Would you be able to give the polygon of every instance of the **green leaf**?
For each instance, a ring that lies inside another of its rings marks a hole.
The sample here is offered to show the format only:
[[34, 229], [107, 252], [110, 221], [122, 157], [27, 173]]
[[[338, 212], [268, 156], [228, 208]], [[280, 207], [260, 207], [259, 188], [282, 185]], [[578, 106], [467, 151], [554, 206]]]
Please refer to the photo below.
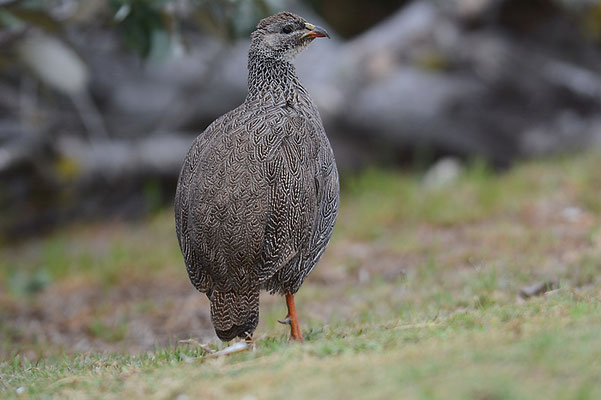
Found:
[[125, 43], [145, 58], [166, 56], [170, 42], [167, 33], [167, 19], [163, 12], [163, 7], [167, 1], [161, 0], [111, 0], [110, 4], [115, 14], [118, 25], [121, 29], [123, 34]]

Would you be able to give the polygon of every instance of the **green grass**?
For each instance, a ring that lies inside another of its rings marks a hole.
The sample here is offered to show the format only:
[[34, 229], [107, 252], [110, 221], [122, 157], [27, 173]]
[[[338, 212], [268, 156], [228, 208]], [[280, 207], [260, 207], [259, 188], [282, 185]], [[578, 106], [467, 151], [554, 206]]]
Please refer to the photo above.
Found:
[[[478, 163], [468, 166], [453, 185], [438, 189], [423, 187], [419, 174], [372, 170], [344, 181], [342, 206], [335, 236], [323, 260], [296, 296], [306, 344], [288, 344], [286, 328], [275, 322], [286, 313], [281, 298], [263, 297], [255, 350], [219, 359], [206, 359], [201, 348], [177, 342], [184, 329], [189, 321], [201, 321], [207, 305], [189, 286], [174, 234], [171, 211], [162, 211], [145, 223], [129, 224], [115, 222], [70, 228], [0, 251], [0, 397], [7, 398], [304, 399], [308, 398], [507, 399], [601, 399], [601, 185], [601, 154], [586, 154], [525, 163], [499, 175]], [[524, 301], [518, 294], [523, 286], [546, 281], [559, 281], [559, 289]], [[154, 348], [143, 349], [135, 332], [142, 326], [155, 332]], [[81, 308], [59, 300], [67, 295], [80, 300]], [[29, 319], [48, 327], [38, 331], [23, 321]], [[50, 306], [54, 302], [67, 309], [60, 313]], [[213, 340], [208, 346], [218, 348], [223, 345]]]

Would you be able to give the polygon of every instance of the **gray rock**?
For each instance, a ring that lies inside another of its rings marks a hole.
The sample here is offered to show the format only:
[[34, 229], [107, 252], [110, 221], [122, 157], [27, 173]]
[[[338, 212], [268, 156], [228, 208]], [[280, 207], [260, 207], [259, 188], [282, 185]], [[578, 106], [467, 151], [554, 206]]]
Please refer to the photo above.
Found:
[[448, 187], [457, 181], [463, 170], [463, 167], [461, 163], [457, 158], [446, 157], [441, 159], [431, 166], [425, 174], [423, 178], [423, 186], [428, 189], [439, 189]]
[[548, 281], [540, 282], [521, 288], [519, 294], [521, 298], [525, 299], [546, 294], [547, 293], [555, 290], [559, 288], [559, 282], [555, 280], [550, 280]]

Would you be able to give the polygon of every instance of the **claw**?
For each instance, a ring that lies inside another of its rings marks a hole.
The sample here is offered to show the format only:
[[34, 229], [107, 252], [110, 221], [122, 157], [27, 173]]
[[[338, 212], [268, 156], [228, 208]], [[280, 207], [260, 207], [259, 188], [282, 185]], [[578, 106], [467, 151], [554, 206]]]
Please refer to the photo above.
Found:
[[278, 320], [278, 322], [282, 324], [289, 325], [291, 324], [291, 318], [289, 317], [287, 317], [283, 320]]

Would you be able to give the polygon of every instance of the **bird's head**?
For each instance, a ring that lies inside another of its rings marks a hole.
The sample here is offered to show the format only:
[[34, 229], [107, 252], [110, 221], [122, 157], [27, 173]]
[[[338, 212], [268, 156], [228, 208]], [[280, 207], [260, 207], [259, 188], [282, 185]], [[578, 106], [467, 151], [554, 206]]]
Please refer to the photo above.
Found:
[[251, 36], [251, 51], [258, 52], [267, 58], [290, 60], [308, 46], [311, 41], [318, 37], [329, 37], [327, 30], [309, 23], [301, 17], [288, 12], [282, 12], [266, 18], [260, 21], [256, 29]]

